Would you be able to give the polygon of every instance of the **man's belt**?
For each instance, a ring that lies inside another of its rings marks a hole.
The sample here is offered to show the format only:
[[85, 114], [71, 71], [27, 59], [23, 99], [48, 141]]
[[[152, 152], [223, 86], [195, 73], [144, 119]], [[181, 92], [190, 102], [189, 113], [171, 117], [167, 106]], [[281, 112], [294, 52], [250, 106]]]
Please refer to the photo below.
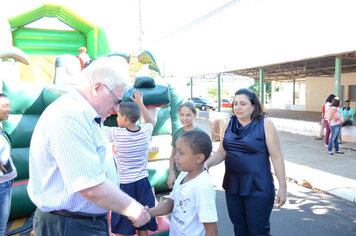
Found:
[[71, 212], [64, 210], [58, 210], [56, 211], [52, 211], [49, 213], [53, 214], [67, 217], [81, 219], [92, 219], [104, 217], [108, 214], [96, 214], [80, 213], [81, 214]]

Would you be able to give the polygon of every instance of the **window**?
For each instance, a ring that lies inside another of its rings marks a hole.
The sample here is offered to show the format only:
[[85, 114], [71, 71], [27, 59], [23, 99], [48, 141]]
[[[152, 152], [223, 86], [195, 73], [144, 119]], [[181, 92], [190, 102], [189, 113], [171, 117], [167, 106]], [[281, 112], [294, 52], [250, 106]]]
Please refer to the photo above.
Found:
[[355, 102], [356, 100], [356, 85], [350, 85], [350, 95], [349, 93], [350, 100]]

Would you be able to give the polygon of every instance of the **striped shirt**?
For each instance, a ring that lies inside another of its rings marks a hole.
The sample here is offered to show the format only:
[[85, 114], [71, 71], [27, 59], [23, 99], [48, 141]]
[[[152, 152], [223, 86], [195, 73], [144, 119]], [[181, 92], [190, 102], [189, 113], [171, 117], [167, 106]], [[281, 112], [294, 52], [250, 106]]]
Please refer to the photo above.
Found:
[[114, 127], [105, 127], [109, 140], [113, 143], [116, 154], [118, 169], [118, 173], [120, 177], [120, 184], [126, 184], [135, 182], [148, 176], [148, 171], [147, 167], [148, 161], [148, 149], [150, 142], [153, 130], [152, 124], [148, 123], [141, 125], [139, 130], [135, 131], [131, 131], [126, 128]]
[[103, 214], [108, 212], [108, 210], [97, 206], [83, 197], [79, 191], [98, 185], [108, 180], [118, 185], [118, 176], [110, 142], [101, 128], [94, 120], [98, 115], [88, 101], [75, 89], [60, 97], [45, 109], [36, 126], [33, 133], [30, 146], [29, 163], [30, 179], [29, 177], [28, 191], [30, 198], [38, 208], [45, 212], [57, 210], [67, 210], [73, 212], [78, 212], [94, 214]]

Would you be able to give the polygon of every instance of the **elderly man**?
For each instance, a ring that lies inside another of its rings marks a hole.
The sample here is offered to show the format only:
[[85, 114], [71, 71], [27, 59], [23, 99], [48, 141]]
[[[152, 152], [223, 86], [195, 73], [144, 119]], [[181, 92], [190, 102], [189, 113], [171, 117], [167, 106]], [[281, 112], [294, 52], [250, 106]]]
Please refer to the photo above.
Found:
[[35, 128], [30, 145], [30, 156], [29, 161], [30, 175], [28, 187], [28, 192], [31, 199], [37, 207], [34, 218], [34, 231], [36, 236], [61, 235], [109, 235], [107, 214], [109, 210], [125, 215], [138, 227], [149, 221], [150, 217], [141, 205], [118, 188], [119, 181], [111, 146], [101, 127], [102, 121], [116, 111], [122, 99], [128, 76], [128, 66], [124, 60], [112, 58], [101, 58], [82, 71], [83, 75], [76, 89], [67, 93], [48, 106], [41, 116]]

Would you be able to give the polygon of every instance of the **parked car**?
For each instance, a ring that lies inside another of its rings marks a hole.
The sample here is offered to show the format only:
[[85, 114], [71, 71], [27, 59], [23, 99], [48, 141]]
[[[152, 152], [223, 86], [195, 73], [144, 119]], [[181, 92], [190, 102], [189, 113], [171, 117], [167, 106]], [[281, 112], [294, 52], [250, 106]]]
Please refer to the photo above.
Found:
[[232, 100], [225, 99], [221, 99], [221, 107], [229, 107], [227, 108], [232, 107], [232, 102], [233, 104]]
[[211, 100], [205, 98], [193, 97], [192, 100], [194, 103], [196, 108], [197, 108], [203, 111], [208, 110], [206, 109], [216, 110], [217, 106], [217, 104], [212, 102]]
[[[225, 99], [221, 99], [220, 106], [223, 107], [231, 108], [233, 103], [232, 98], [231, 100]], [[215, 99], [214, 102], [217, 103], [217, 99]]]

